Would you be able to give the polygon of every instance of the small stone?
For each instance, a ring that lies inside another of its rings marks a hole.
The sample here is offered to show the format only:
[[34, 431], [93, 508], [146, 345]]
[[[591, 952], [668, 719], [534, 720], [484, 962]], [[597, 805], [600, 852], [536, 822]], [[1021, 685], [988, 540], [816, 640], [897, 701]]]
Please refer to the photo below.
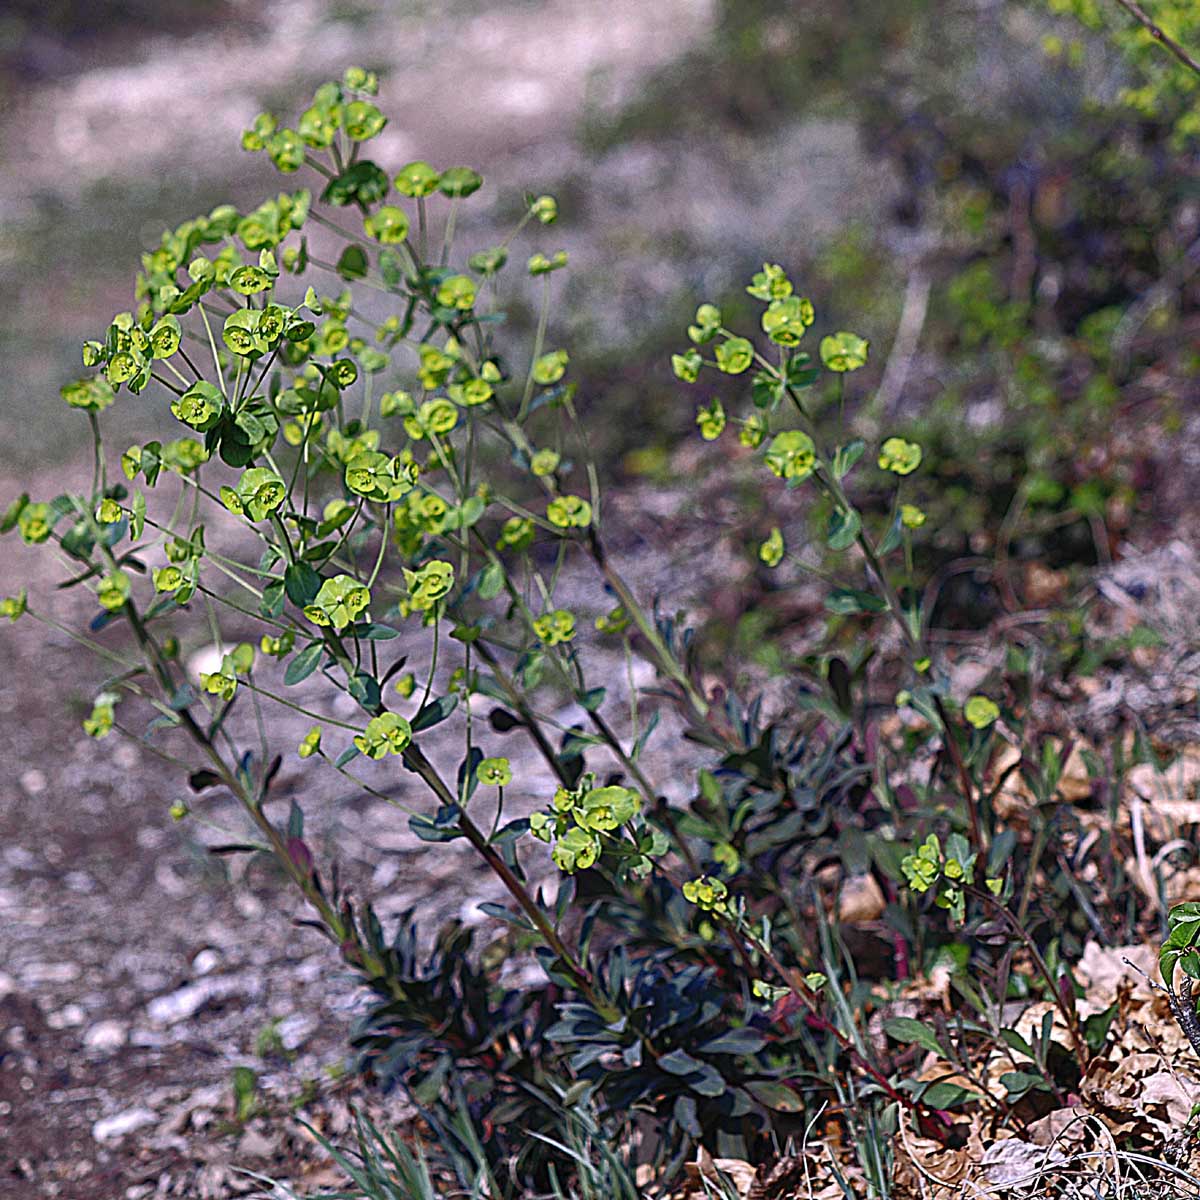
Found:
[[850, 924], [877, 920], [882, 916], [886, 906], [886, 900], [875, 878], [868, 874], [850, 876], [845, 880], [839, 897], [838, 914], [841, 921]]
[[187, 1019], [195, 1014], [207, 1001], [209, 997], [207, 989], [194, 985], [187, 985], [173, 992], [155, 998], [147, 1004], [147, 1013], [153, 1023], [163, 1025], [171, 1025]]
[[277, 1031], [282, 1046], [289, 1052], [298, 1050], [313, 1036], [317, 1028], [317, 1023], [314, 1019], [303, 1014], [294, 1014], [280, 1021]]
[[136, 1107], [98, 1121], [93, 1125], [92, 1136], [98, 1142], [115, 1141], [136, 1130], [156, 1121], [158, 1116], [148, 1108]]
[[80, 976], [80, 966], [74, 962], [52, 963], [35, 963], [26, 966], [22, 973], [22, 980], [28, 986], [69, 983]]
[[32, 768], [23, 773], [19, 778], [20, 786], [31, 796], [36, 796], [45, 791], [47, 784], [46, 775], [40, 769]]
[[82, 1025], [86, 1019], [86, 1012], [79, 1004], [68, 1004], [61, 1009], [48, 1015], [46, 1021], [48, 1027], [54, 1029], [63, 1029]]
[[205, 948], [198, 952], [192, 960], [192, 969], [195, 975], [202, 976], [209, 974], [220, 965], [221, 959], [219, 952], [211, 948]]
[[208, 976], [165, 995], [154, 998], [147, 1005], [147, 1014], [152, 1022], [158, 1025], [171, 1025], [187, 1019], [194, 1015], [209, 1001], [239, 995], [253, 996], [261, 992], [261, 983], [254, 979], [241, 976]]
[[112, 757], [117, 766], [124, 770], [132, 770], [140, 764], [141, 757], [137, 747], [127, 742], [119, 742], [114, 748]]
[[111, 1052], [123, 1046], [127, 1038], [127, 1029], [121, 1022], [109, 1019], [98, 1022], [89, 1028], [83, 1035], [83, 1044], [86, 1049], [102, 1052]]

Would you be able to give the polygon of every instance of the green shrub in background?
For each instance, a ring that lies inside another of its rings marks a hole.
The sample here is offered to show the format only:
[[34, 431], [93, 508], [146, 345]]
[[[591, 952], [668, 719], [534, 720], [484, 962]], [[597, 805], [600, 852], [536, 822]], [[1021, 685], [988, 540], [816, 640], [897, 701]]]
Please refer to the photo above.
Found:
[[[1192, 165], [1177, 131], [1194, 117], [1193, 78], [1117, 3], [1076, 5], [1097, 32], [1089, 33], [1057, 2], [1006, 0], [981, 11], [935, 0], [888, 6], [848, 3], [832, 14], [806, 8], [793, 20], [780, 19], [775, 6], [754, 2], [719, 5], [716, 32], [615, 118], [596, 117], [591, 136], [602, 147], [632, 136], [669, 142], [701, 127], [742, 155], [750, 135], [766, 141], [811, 119], [845, 119], [866, 153], [893, 167], [898, 183], [893, 209], [823, 246], [802, 223], [783, 232], [776, 252], [787, 257], [831, 321], [870, 325], [876, 336], [870, 375], [888, 386], [863, 390], [856, 413], [860, 429], [903, 420], [924, 447], [931, 525], [917, 558], [927, 572], [967, 554], [1046, 560], [1065, 567], [1103, 562], [1152, 500], [1145, 483], [1156, 469], [1153, 452], [1132, 434], [1151, 420], [1173, 429], [1196, 365], [1185, 334], [1196, 303]], [[942, 615], [960, 626], [1012, 605], [1012, 595], [957, 578]], [[1195, 42], [1193, 6], [1159, 1], [1145, 9], [1184, 46]], [[656, 418], [664, 443], [678, 435], [667, 410]], [[713, 297], [733, 315], [741, 302], [732, 294]], [[891, 333], [905, 323], [916, 334], [911, 345]]]
[[[541, 307], [531, 346], [501, 342], [500, 280], [520, 231], [553, 226], [555, 200], [531, 195], [511, 237], [464, 255], [454, 238], [460, 212], [484, 182], [473, 169], [414, 162], [389, 170], [366, 156], [385, 123], [372, 74], [354, 68], [320, 88], [292, 127], [263, 113], [242, 140], [284, 174], [315, 173], [318, 191], [286, 190], [249, 213], [224, 206], [166, 233], [137, 276], [136, 305], [82, 350], [88, 376], [62, 389], [95, 434], [95, 468], [89, 491], [14, 502], [2, 526], [64, 555], [98, 609], [85, 633], [21, 590], [3, 602], [7, 617], [39, 620], [95, 650], [113, 668], [83, 729], [94, 738], [119, 730], [185, 765], [197, 808], [218, 787], [239, 799], [247, 825], [224, 849], [272, 857], [310, 907], [312, 920], [374, 996], [353, 1040], [372, 1079], [407, 1089], [457, 1172], [498, 1195], [545, 1187], [618, 1195], [640, 1162], [669, 1177], [697, 1147], [763, 1162], [825, 1112], [859, 1151], [869, 1193], [890, 1194], [891, 1136], [899, 1127], [947, 1141], [956, 1111], [976, 1105], [1008, 1124], [1077, 1089], [1114, 1016], [1080, 1018], [1070, 966], [1098, 919], [1124, 934], [1133, 917], [1118, 907], [1127, 856], [1117, 822], [1085, 843], [1059, 787], [1070, 746], [1028, 704], [1029, 663], [1018, 653], [960, 707], [933, 648], [915, 553], [931, 527], [917, 490], [926, 451], [903, 427], [866, 442], [842, 418], [871, 347], [858, 332], [827, 327], [782, 266], [767, 262], [746, 287], [755, 321], [734, 323], [703, 302], [670, 364], [681, 382], [741, 384], [737, 404], [700, 396], [698, 435], [747, 455], [769, 489], [807, 498], [808, 518], [772, 527], [758, 555], [785, 580], [808, 568], [792, 547], [815, 538], [827, 560], [825, 609], [855, 650], [823, 653], [781, 713], [703, 685], [695, 630], [643, 602], [606, 550], [606, 498], [579, 419], [569, 351], [554, 342], [555, 286], [568, 261], [551, 243], [522, 258]], [[503, 945], [537, 955], [543, 982], [503, 984], [493, 947], [472, 951], [472, 932], [453, 924], [426, 951], [411, 917], [386, 931], [370, 905], [353, 899], [306, 839], [302, 791], [278, 811], [283, 754], [389, 800], [359, 773], [370, 758], [424, 789], [409, 824], [431, 846], [462, 840], [505, 886], [512, 903], [486, 909], [510, 928]], [[695, 754], [686, 806], [670, 803], [644, 752], [658, 720], [636, 693], [626, 718], [588, 662], [599, 636], [654, 664], [657, 700], [679, 712]], [[953, 980], [956, 1022], [888, 1018], [879, 1037], [867, 1025], [902, 983], [938, 965]], [[103, 411], [141, 395], [171, 409], [180, 437], [129, 446], [115, 463], [101, 437]], [[867, 946], [840, 923], [826, 871], [876, 888], [884, 921]], [[505, 817], [505, 733], [529, 737], [545, 768], [519, 784], [543, 801], [530, 817]], [[220, 633], [222, 616], [261, 633], [189, 679], [180, 647]], [[1035, 802], [1015, 826], [1004, 818], [990, 764], [1005, 744]], [[1010, 1000], [1048, 1000], [1070, 1033], [1067, 1054], [1046, 1026], [1030, 1042], [1011, 1026]], [[299, 746], [272, 747], [263, 713], [278, 703], [313, 719]], [[425, 753], [429, 729], [453, 720], [461, 732], [461, 761], [449, 775]], [[981, 1055], [1018, 1054], [999, 1093], [965, 1085]], [[567, 570], [593, 572], [595, 612], [575, 611], [559, 598]], [[353, 700], [354, 719], [331, 718], [308, 701], [314, 681]], [[548, 854], [561, 876], [552, 901], [528, 886], [526, 864]], [[566, 729], [544, 716], [546, 690], [575, 702], [586, 718]], [[911, 1048], [932, 1049], [956, 1068], [953, 1081], [922, 1077]], [[429, 1189], [421, 1158], [390, 1156], [411, 1195]], [[429, 648], [418, 673], [390, 649], [403, 630]], [[256, 548], [248, 558], [214, 548], [231, 521]], [[1123, 770], [1119, 747], [1087, 761], [1096, 780]], [[872, 646], [891, 641], [888, 670], [868, 674]], [[385, 1142], [360, 1130], [364, 1172]], [[125, 705], [154, 713], [142, 732], [121, 717]], [[881, 736], [881, 717], [900, 714], [902, 734]], [[231, 717], [250, 707], [249, 742]], [[312, 226], [339, 249], [324, 258]], [[335, 295], [304, 284], [316, 272]]]

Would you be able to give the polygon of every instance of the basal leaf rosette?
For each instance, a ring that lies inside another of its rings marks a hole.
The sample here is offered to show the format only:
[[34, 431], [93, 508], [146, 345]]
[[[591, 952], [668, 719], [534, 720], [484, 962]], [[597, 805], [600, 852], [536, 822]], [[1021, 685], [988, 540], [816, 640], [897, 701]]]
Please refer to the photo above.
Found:
[[304, 615], [315, 624], [339, 631], [351, 624], [370, 606], [371, 594], [368, 587], [346, 574], [340, 574], [329, 579], [324, 580], [314, 600], [303, 608]]

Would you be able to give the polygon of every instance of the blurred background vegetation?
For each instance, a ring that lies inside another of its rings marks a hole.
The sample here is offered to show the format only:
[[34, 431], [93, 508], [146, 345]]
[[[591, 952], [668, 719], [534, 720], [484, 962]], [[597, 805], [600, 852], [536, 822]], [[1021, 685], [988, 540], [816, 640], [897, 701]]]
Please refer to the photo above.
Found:
[[[718, 301], [736, 326], [750, 314], [742, 283], [765, 257], [782, 262], [815, 301], [823, 328], [853, 328], [871, 339], [872, 363], [851, 398], [863, 434], [902, 431], [926, 444], [931, 563], [994, 554], [1057, 568], [1105, 561], [1134, 526], [1162, 532], [1188, 497], [1194, 421], [1200, 208], [1192, 127], [1195, 93], [1182, 85], [1148, 103], [1145, 90], [1168, 63], [1112, 43], [1137, 37], [1119, 6], [1073, 0], [665, 0], [652, 6], [626, 0], [290, 0], [256, 5], [165, 0], [9, 0], [0, 19], [0, 154], [0, 281], [6, 301], [0, 321], [0, 467], [17, 474], [79, 460], [86, 431], [56, 395], [78, 368], [79, 344], [131, 303], [132, 270], [165, 226], [224, 200], [250, 206], [279, 187], [268, 165], [238, 151], [238, 134], [260, 108], [294, 108], [316, 81], [354, 61], [381, 73], [392, 122], [376, 155], [389, 166], [417, 156], [470, 163], [486, 175], [501, 225], [526, 188], [557, 193], [563, 215], [544, 249], [569, 248], [573, 267], [556, 321], [558, 343], [570, 345], [608, 477], [670, 485], [728, 453], [700, 447], [692, 431], [695, 396], [671, 377], [667, 358], [698, 299]], [[968, 620], [1006, 600], [1038, 601], [1037, 589], [1004, 578], [981, 589], [968, 578], [943, 592], [944, 621]], [[126, 430], [153, 428], [160, 405], [149, 394], [121, 405]]]

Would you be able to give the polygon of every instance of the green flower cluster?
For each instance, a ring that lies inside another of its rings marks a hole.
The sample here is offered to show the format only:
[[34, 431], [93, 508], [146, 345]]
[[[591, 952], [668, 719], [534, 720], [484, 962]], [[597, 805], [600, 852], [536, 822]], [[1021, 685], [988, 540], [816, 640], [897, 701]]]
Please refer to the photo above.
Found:
[[641, 817], [641, 800], [636, 792], [618, 785], [594, 787], [594, 777], [588, 774], [575, 789], [558, 787], [549, 810], [534, 813], [530, 818], [530, 830], [535, 837], [552, 845], [552, 859], [561, 870], [570, 873], [596, 865], [606, 851], [624, 872], [637, 876], [645, 875], [651, 868], [651, 859], [665, 852], [667, 845], [664, 835], [649, 828]]
[[304, 607], [304, 615], [315, 624], [339, 631], [351, 624], [368, 608], [371, 602], [370, 589], [347, 574], [340, 574], [323, 581], [313, 601]]
[[718, 878], [703, 875], [684, 883], [682, 889], [685, 899], [698, 907], [703, 911], [724, 915], [729, 913], [729, 895], [727, 886]]
[[[920, 894], [932, 892], [935, 905], [948, 911], [956, 921], [963, 922], [965, 915], [965, 888], [974, 884], [975, 878], [976, 855], [962, 835], [955, 832], [947, 838], [944, 850], [937, 834], [930, 834], [921, 845], [902, 859], [901, 869], [912, 890]], [[994, 896], [1002, 891], [1002, 879], [986, 877], [985, 884]]]
[[402, 754], [412, 740], [412, 730], [408, 721], [398, 714], [391, 712], [384, 712], [371, 720], [363, 734], [354, 737], [354, 745], [362, 754], [373, 759], [381, 759], [390, 754]]
[[253, 646], [247, 643], [241, 643], [231, 652], [224, 655], [219, 670], [209, 673], [201, 673], [200, 682], [204, 691], [227, 702], [232, 701], [236, 693], [240, 676], [247, 676], [252, 671], [255, 654]]

